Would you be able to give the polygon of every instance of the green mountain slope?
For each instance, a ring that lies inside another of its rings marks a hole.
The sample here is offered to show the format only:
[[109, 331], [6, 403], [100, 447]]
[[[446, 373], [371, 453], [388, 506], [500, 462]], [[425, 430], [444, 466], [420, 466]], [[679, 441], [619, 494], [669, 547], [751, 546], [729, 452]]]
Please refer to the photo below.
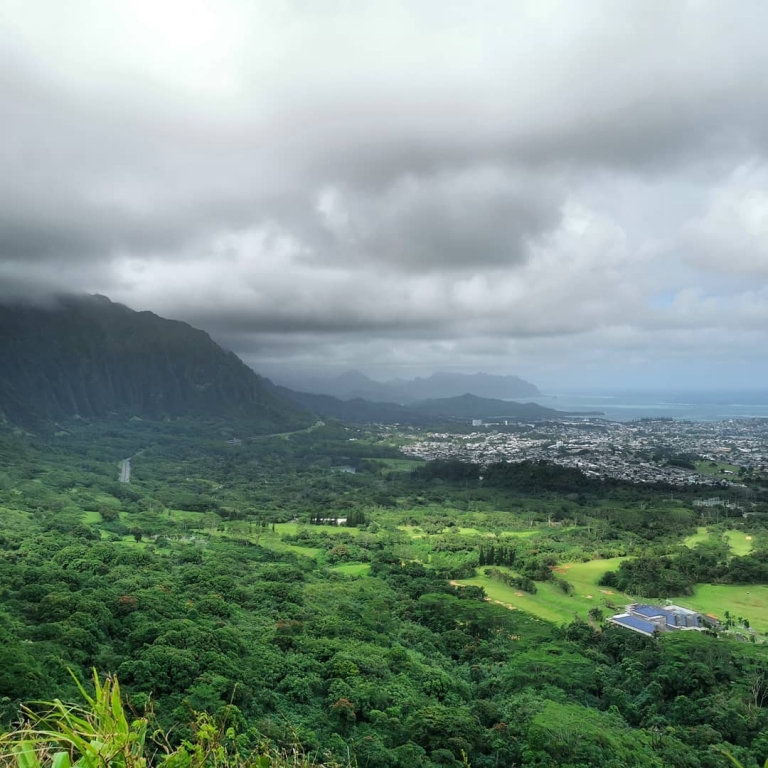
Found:
[[304, 426], [312, 421], [301, 409], [278, 398], [265, 381], [233, 354], [221, 348], [206, 333], [181, 322], [164, 319], [150, 312], [137, 312], [100, 296], [61, 297], [50, 307], [24, 305], [0, 306], [0, 413], [11, 423], [28, 424], [76, 417], [101, 418], [112, 415], [158, 418], [189, 416], [221, 417], [246, 421], [251, 429], [270, 431]]
[[418, 425], [432, 423], [434, 419], [422, 416], [406, 406], [391, 402], [377, 402], [359, 398], [344, 400], [328, 395], [295, 391], [281, 386], [275, 386], [276, 395], [298, 407], [317, 414], [323, 418], [332, 418], [354, 423], [393, 423]]
[[[375, 402], [362, 399], [342, 400], [331, 396], [300, 392], [278, 386], [274, 388], [277, 395], [299, 407], [317, 414], [324, 418], [328, 417], [355, 423], [396, 423], [423, 426], [456, 421], [468, 422], [474, 419], [531, 420], [563, 417], [570, 414], [533, 403], [520, 403], [479, 397], [468, 394], [456, 397], [427, 400], [409, 405], [402, 405], [391, 402]], [[588, 415], [602, 415], [599, 411]]]
[[501, 418], [511, 419], [544, 418], [561, 416], [565, 413], [533, 403], [522, 403], [481, 397], [471, 394], [466, 394], [455, 397], [432, 399], [413, 404], [410, 408], [422, 415], [449, 416], [454, 418], [473, 419], [492, 419]]

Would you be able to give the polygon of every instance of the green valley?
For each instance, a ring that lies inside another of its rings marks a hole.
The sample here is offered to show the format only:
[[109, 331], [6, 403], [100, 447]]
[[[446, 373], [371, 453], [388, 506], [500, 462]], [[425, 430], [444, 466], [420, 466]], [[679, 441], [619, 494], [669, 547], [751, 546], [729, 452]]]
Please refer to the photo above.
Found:
[[[602, 764], [726, 766], [722, 748], [748, 765], [761, 758], [768, 710], [754, 704], [768, 660], [768, 594], [762, 574], [768, 560], [768, 505], [758, 497], [749, 518], [715, 525], [693, 504], [703, 493], [695, 488], [674, 495], [626, 483], [578, 479], [568, 471], [537, 464], [499, 465], [480, 479], [461, 464], [406, 460], [399, 454], [393, 429], [328, 423], [313, 429], [237, 443], [218, 424], [186, 420], [69, 423], [55, 435], [29, 435], [7, 429], [0, 440], [0, 634], [0, 711], [9, 725], [23, 701], [79, 697], [68, 670], [86, 682], [92, 669], [117, 675], [129, 705], [140, 710], [151, 700], [157, 728], [171, 729], [174, 750], [193, 734], [193, 717], [208, 717], [238, 733], [238, 751], [264, 753], [266, 740], [279, 751], [299, 747], [308, 755], [384, 768], [435, 766], [548, 765], [566, 754], [541, 730], [554, 712], [585, 733], [572, 762], [585, 744]], [[605, 622], [629, 601], [665, 599], [721, 618], [720, 637], [666, 634], [649, 639]], [[134, 455], [131, 483], [117, 483], [116, 463], [125, 455]], [[685, 594], [657, 591], [677, 582], [693, 585]], [[668, 730], [663, 741], [654, 740], [652, 728], [661, 721]], [[640, 593], [610, 585], [612, 581], [643, 586]], [[703, 572], [715, 579], [709, 583], [690, 582]], [[646, 561], [664, 564], [661, 571], [644, 569]], [[610, 746], [597, 734], [614, 729]]]

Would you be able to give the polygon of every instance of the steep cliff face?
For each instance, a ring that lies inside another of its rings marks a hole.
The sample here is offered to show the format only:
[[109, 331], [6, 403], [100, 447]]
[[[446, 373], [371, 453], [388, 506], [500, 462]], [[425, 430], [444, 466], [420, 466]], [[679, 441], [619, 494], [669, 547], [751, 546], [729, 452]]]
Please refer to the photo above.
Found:
[[240, 418], [265, 431], [287, 429], [311, 422], [309, 415], [278, 397], [264, 381], [231, 352], [222, 349], [206, 333], [181, 322], [164, 319], [150, 312], [137, 312], [100, 296], [61, 297], [48, 306], [14, 305], [0, 306], [0, 410], [9, 422], [25, 423], [74, 417], [99, 418], [117, 414], [147, 418], [198, 416]]

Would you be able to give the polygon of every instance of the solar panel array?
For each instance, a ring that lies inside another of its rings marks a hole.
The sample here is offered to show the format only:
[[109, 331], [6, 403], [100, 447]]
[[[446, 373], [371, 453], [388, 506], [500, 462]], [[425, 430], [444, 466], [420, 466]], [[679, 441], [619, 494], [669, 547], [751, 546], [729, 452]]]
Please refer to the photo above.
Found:
[[646, 633], [651, 635], [656, 630], [656, 626], [651, 622], [632, 616], [625, 615], [627, 616], [616, 616], [612, 618], [612, 621], [627, 628]]

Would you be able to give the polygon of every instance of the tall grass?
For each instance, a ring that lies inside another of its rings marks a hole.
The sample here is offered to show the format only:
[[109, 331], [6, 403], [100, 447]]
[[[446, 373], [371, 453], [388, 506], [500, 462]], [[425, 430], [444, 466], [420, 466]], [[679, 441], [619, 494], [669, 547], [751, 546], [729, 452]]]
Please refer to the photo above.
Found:
[[[731, 761], [736, 768], [744, 768], [741, 762], [740, 762], [734, 757], [729, 753], [727, 751], [721, 750], [724, 755]], [[763, 768], [768, 768], [768, 760], [766, 760]]]
[[0, 736], [0, 768], [182, 768], [350, 768], [333, 761], [319, 762], [310, 758], [299, 748], [280, 751], [266, 741], [250, 754], [242, 755], [237, 747], [234, 731], [218, 724], [206, 713], [197, 713], [194, 725], [194, 738], [176, 747], [170, 745], [168, 738], [160, 729], [153, 729], [151, 714], [132, 718], [127, 715], [117, 678], [108, 676], [102, 680], [94, 671], [93, 680], [94, 692], [91, 696], [80, 682], [76, 681], [85, 703], [78, 705], [65, 704], [58, 700], [41, 704], [39, 711], [26, 707], [22, 710], [26, 720], [18, 729]]

